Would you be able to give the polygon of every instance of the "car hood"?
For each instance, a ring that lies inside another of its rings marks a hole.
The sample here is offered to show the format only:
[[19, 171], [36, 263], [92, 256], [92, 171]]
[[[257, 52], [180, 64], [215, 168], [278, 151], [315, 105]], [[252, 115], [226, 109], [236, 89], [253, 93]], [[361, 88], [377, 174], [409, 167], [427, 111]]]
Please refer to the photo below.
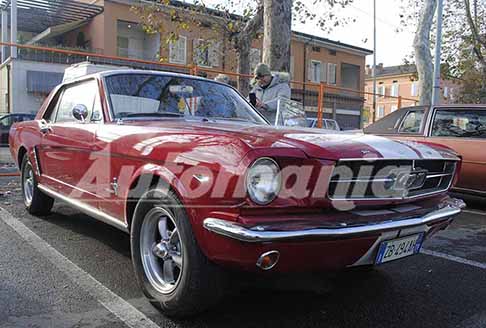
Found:
[[388, 138], [370, 135], [358, 134], [350, 134], [341, 132], [329, 133], [307, 128], [286, 128], [239, 123], [233, 123], [193, 122], [185, 120], [175, 120], [173, 121], [134, 121], [123, 123], [130, 130], [129, 126], [136, 130], [142, 129], [144, 133], [198, 135], [200, 140], [205, 136], [213, 138], [221, 137], [225, 140], [235, 138], [247, 145], [250, 149], [269, 148], [297, 148], [305, 152], [308, 157], [332, 160], [355, 158], [384, 159], [457, 159], [456, 154], [451, 150], [442, 146], [426, 143], [421, 143], [413, 141], [393, 140]]

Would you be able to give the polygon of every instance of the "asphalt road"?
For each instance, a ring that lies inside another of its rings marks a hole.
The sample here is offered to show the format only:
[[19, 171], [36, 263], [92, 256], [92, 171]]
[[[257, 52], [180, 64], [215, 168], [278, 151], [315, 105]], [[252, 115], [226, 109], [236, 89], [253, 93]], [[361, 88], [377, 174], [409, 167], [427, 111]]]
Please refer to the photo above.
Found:
[[266, 281], [235, 287], [227, 298], [218, 306], [200, 316], [186, 320], [175, 321], [161, 315], [142, 296], [134, 280], [129, 251], [129, 239], [127, 235], [77, 212], [60, 203], [56, 204], [52, 215], [42, 219], [28, 215], [22, 206], [17, 178], [2, 177], [0, 184], [0, 327], [229, 327], [486, 327], [486, 209], [481, 208], [481, 202], [474, 203], [474, 207], [459, 216], [451, 227], [424, 245], [425, 253], [384, 265], [369, 273], [345, 272], [334, 277], [321, 275], [289, 277], [277, 282]]

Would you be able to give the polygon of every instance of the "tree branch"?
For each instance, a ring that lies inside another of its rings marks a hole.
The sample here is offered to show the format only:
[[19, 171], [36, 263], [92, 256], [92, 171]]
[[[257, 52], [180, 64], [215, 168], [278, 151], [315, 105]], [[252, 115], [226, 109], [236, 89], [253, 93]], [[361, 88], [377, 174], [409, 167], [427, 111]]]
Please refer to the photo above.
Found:
[[472, 14], [470, 8], [470, 1], [468, 0], [464, 0], [465, 5], [465, 9], [467, 20], [475, 42], [474, 50], [479, 60], [482, 62], [485, 60], [481, 50], [481, 46], [485, 48], [486, 48], [486, 42], [483, 41], [480, 36], [476, 25], [472, 16]]

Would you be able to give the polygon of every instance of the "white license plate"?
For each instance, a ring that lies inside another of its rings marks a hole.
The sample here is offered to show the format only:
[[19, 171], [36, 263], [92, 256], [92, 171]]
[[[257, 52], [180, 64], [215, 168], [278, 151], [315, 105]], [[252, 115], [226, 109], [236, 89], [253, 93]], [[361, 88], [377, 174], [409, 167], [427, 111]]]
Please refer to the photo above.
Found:
[[404, 237], [400, 238], [382, 242], [379, 249], [376, 259], [375, 263], [379, 264], [402, 258], [415, 254], [419, 252], [422, 244], [423, 238], [423, 234], [417, 234]]

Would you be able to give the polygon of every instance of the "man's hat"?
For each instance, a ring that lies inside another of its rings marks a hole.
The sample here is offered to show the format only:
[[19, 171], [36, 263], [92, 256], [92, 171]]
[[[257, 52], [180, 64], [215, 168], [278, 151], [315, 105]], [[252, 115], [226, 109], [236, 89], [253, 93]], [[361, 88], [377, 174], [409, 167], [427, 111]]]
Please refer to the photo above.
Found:
[[258, 78], [265, 76], [267, 76], [272, 75], [269, 66], [263, 63], [259, 63], [256, 67], [254, 73], [255, 77]]

